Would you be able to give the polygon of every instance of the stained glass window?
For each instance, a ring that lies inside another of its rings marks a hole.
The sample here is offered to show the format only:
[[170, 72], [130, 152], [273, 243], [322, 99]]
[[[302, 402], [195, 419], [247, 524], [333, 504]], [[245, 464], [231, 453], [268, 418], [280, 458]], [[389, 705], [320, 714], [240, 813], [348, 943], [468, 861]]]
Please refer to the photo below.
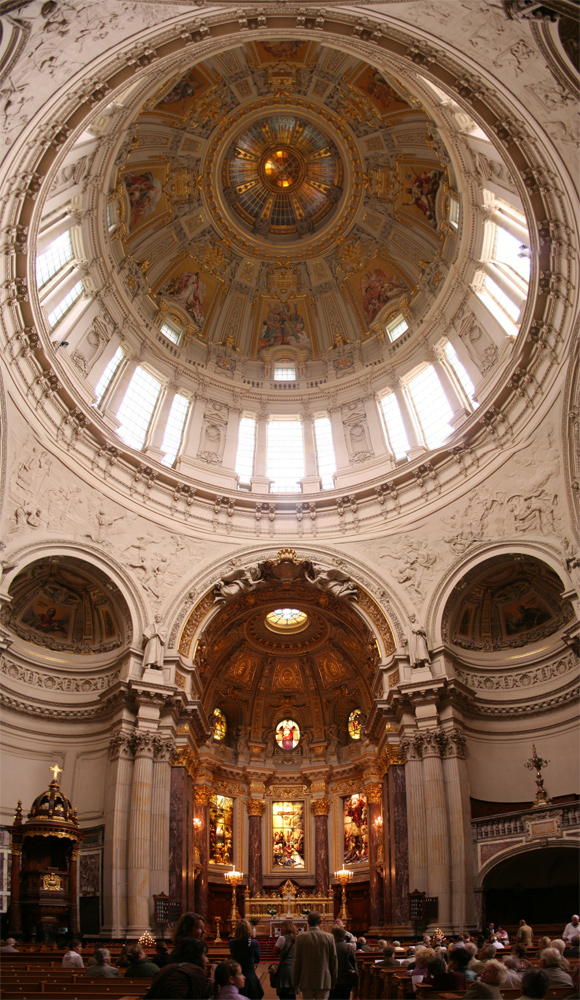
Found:
[[350, 714], [348, 720], [348, 728], [349, 736], [355, 740], [361, 739], [363, 723], [363, 716], [360, 709], [356, 707]]
[[308, 621], [308, 617], [306, 613], [296, 608], [280, 608], [266, 614], [266, 625], [273, 631], [283, 631], [288, 632], [301, 631], [306, 625]]
[[220, 741], [225, 738], [227, 731], [227, 720], [225, 715], [219, 708], [215, 708], [210, 721], [213, 731], [213, 740]]
[[280, 748], [287, 751], [294, 749], [298, 744], [300, 740], [300, 731], [299, 727], [295, 721], [288, 719], [283, 719], [276, 727], [275, 734], [277, 743]]
[[273, 802], [272, 806], [273, 844], [273, 857], [272, 864], [274, 869], [305, 869], [304, 802]]
[[216, 864], [231, 864], [233, 859], [233, 810], [234, 800], [226, 796], [218, 795], [211, 795], [209, 802], [209, 862]]
[[343, 801], [344, 849], [344, 864], [368, 863], [368, 810], [366, 796], [357, 793], [347, 797]]

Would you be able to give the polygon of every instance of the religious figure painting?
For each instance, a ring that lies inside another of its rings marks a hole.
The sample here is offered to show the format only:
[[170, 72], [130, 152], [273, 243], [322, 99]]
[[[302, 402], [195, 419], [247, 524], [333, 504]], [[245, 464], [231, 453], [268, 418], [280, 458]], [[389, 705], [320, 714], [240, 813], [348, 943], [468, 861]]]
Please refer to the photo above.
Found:
[[234, 800], [227, 796], [214, 794], [209, 798], [209, 863], [226, 865], [232, 863], [233, 855], [233, 814]]
[[380, 258], [375, 258], [370, 264], [349, 279], [349, 284], [358, 306], [368, 324], [373, 322], [384, 306], [400, 298], [408, 289], [407, 282], [394, 272], [392, 265]]
[[445, 175], [443, 170], [435, 168], [427, 163], [421, 168], [416, 165], [401, 164], [400, 193], [400, 208], [433, 229], [437, 229], [441, 216], [438, 204], [438, 195], [442, 187], [442, 183]]
[[123, 176], [123, 181], [129, 201], [129, 231], [133, 232], [149, 218], [157, 212], [163, 192], [163, 171], [142, 170], [137, 169], [130, 171], [126, 171]]
[[366, 796], [356, 793], [343, 799], [344, 854], [344, 864], [368, 863], [368, 810]]
[[258, 350], [284, 345], [295, 346], [312, 350], [312, 343], [305, 314], [304, 304], [296, 302], [283, 302], [279, 300], [268, 300], [263, 303], [259, 329]]
[[305, 869], [305, 861], [304, 803], [300, 801], [296, 802], [272, 802], [272, 829], [273, 833], [272, 860], [273, 869]]
[[260, 54], [267, 57], [261, 61], [302, 61], [304, 57], [305, 51], [309, 43], [303, 41], [286, 39], [282, 40], [263, 41], [256, 44], [256, 48]]
[[197, 70], [191, 69], [174, 83], [170, 90], [159, 100], [155, 107], [162, 110], [168, 109], [181, 112], [186, 111], [186, 104], [199, 95], [206, 84]]
[[197, 332], [201, 332], [208, 317], [208, 311], [219, 283], [206, 272], [199, 269], [194, 260], [190, 259], [181, 264], [178, 270], [172, 274], [163, 282], [158, 290], [158, 294], [169, 300], [173, 304], [178, 306], [185, 315], [186, 321]]
[[275, 732], [276, 741], [280, 749], [287, 751], [293, 750], [298, 744], [300, 740], [300, 730], [298, 725], [295, 721], [288, 719], [284, 719], [276, 725]]
[[394, 89], [382, 73], [366, 63], [363, 70], [353, 81], [355, 86], [369, 97], [381, 115], [408, 109], [408, 105]]
[[60, 635], [68, 639], [71, 609], [61, 605], [52, 604], [44, 599], [40, 598], [27, 610], [22, 619], [23, 623], [41, 633], [48, 634], [53, 636]]
[[537, 599], [530, 601], [517, 601], [504, 605], [502, 609], [507, 635], [512, 635], [531, 630], [550, 620], [552, 616], [551, 612]]
[[225, 714], [216, 706], [210, 719], [210, 725], [212, 728], [212, 734], [214, 741], [221, 741], [225, 738], [227, 731], [227, 720]]

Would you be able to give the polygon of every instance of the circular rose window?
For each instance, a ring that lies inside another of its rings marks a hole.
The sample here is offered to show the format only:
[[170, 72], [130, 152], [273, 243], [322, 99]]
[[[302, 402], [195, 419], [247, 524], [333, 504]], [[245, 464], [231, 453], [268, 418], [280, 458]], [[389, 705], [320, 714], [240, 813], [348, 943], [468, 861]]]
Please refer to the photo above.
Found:
[[296, 608], [280, 608], [267, 613], [265, 621], [266, 625], [270, 630], [275, 632], [290, 633], [299, 632], [306, 628], [308, 621], [308, 617], [306, 613]]
[[276, 727], [275, 731], [276, 741], [280, 749], [287, 751], [293, 750], [298, 744], [300, 740], [300, 730], [298, 725], [295, 721], [288, 719], [283, 719]]

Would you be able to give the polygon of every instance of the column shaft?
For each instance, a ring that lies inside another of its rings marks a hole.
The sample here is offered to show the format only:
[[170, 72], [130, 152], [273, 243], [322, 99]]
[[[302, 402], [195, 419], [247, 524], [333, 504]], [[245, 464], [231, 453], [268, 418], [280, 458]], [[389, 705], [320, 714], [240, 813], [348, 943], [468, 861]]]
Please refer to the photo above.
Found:
[[153, 767], [153, 776], [151, 822], [151, 881], [150, 886], [151, 896], [162, 892], [169, 893], [169, 832], [171, 768], [168, 760], [155, 760]]
[[127, 929], [127, 855], [133, 760], [128, 745], [128, 737], [119, 733], [110, 743], [110, 752], [112, 756], [108, 765], [105, 804], [105, 832], [103, 866], [104, 874], [103, 900], [104, 904], [104, 921], [103, 930], [110, 938], [124, 937]]
[[248, 883], [250, 895], [255, 896], [261, 893], [263, 889], [262, 852], [262, 817], [264, 806], [264, 802], [260, 800], [254, 800], [248, 799], [247, 804], [249, 823], [248, 866]]
[[443, 760], [443, 767], [449, 822], [451, 857], [450, 889], [451, 893], [451, 919], [455, 933], [463, 933], [469, 926], [473, 926], [475, 919], [473, 873], [471, 846], [470, 806], [466, 763], [464, 758], [465, 748], [465, 738], [459, 733], [459, 741], [448, 747]]
[[437, 924], [447, 933], [450, 929], [450, 890], [449, 886], [450, 872], [449, 828], [442, 763], [439, 746], [439, 731], [424, 735], [425, 743], [423, 751], [423, 775], [426, 813], [429, 818], [429, 835], [427, 841], [428, 865], [428, 879], [429, 895], [438, 897], [439, 904]]
[[425, 449], [423, 443], [420, 441], [414, 420], [404, 391], [402, 385], [399, 383], [393, 387], [394, 394], [397, 400], [409, 444], [409, 454], [413, 453], [418, 454]]
[[151, 807], [153, 772], [153, 762], [152, 753], [147, 736], [143, 735], [141, 745], [136, 749], [131, 796], [131, 807], [129, 820], [128, 869], [128, 931], [131, 936], [140, 935], [149, 928], [151, 852]]
[[329, 886], [329, 857], [328, 834], [328, 814], [331, 802], [327, 799], [318, 799], [313, 802], [313, 808], [315, 815], [315, 889], [317, 894], [326, 894]]
[[421, 759], [417, 756], [407, 760], [405, 768], [407, 812], [408, 828], [413, 832], [409, 840], [409, 891], [428, 891], [427, 827], [423, 781], [423, 769]]
[[79, 882], [78, 877], [79, 855], [79, 849], [77, 844], [74, 844], [71, 855], [71, 859], [69, 869], [69, 900], [70, 932], [74, 938], [80, 934], [79, 909]]
[[257, 419], [256, 430], [256, 442], [255, 453], [254, 476], [264, 478], [266, 474], [267, 446], [267, 417], [261, 416]]
[[[370, 903], [370, 934], [380, 933], [384, 922], [383, 905], [383, 885], [381, 876], [376, 866], [379, 860], [379, 846], [378, 841], [379, 831], [375, 822], [382, 814], [382, 785], [376, 785], [377, 791], [368, 790], [369, 865], [370, 871], [370, 883], [369, 887]], [[379, 832], [382, 839], [382, 825]]]

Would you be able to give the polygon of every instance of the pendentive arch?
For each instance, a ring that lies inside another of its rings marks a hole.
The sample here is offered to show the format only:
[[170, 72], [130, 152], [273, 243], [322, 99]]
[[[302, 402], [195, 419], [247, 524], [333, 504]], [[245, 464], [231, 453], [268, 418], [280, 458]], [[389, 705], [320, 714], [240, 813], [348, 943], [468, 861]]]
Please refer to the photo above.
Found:
[[[188, 580], [167, 610], [166, 619], [169, 636], [168, 651], [191, 659], [199, 635], [219, 610], [214, 601], [213, 588], [217, 582], [230, 572], [234, 563], [236, 569], [247, 569], [267, 559], [275, 559], [281, 546], [277, 544], [268, 548], [256, 546], [216, 560], [198, 580]], [[300, 546], [295, 549], [298, 561], [305, 559], [327, 568], [339, 569], [364, 591], [359, 602], [352, 602], [352, 607], [363, 620], [377, 641], [382, 660], [389, 660], [393, 651], [387, 652], [385, 637], [387, 628], [392, 634], [396, 647], [402, 646], [406, 635], [408, 613], [394, 587], [374, 572], [350, 556], [327, 547], [317, 546], [315, 553], [308, 546]], [[193, 586], [197, 597], [192, 600], [189, 596]]]

